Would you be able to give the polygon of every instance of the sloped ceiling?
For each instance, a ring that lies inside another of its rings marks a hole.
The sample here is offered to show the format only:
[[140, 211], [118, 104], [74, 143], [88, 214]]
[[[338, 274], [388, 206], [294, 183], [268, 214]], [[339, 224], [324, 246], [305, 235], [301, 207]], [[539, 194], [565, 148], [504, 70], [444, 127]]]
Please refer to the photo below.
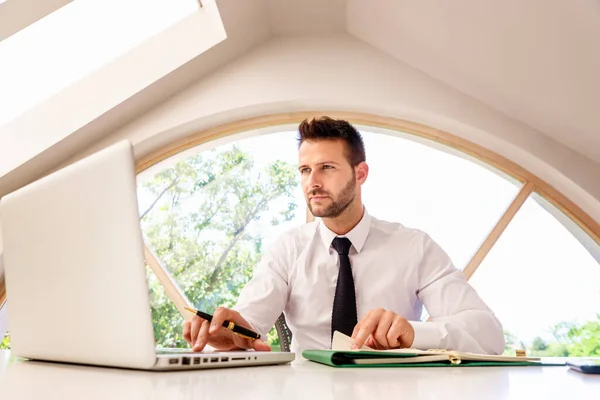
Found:
[[[361, 40], [398, 59], [522, 122], [595, 161], [600, 162], [600, 30], [600, 0], [507, 0], [503, 1], [431, 0], [216, 0], [228, 37], [222, 42], [97, 118], [56, 146], [54, 151], [36, 155], [38, 163], [27, 166], [22, 175], [0, 177], [0, 188], [7, 178], [15, 180], [9, 187], [17, 187], [17, 183], [32, 178], [53, 164], [57, 165], [107, 135], [143, 115], [172, 96], [253, 48], [278, 35], [324, 35], [348, 32]], [[9, 0], [9, 2], [22, 2], [31, 0]], [[51, 0], [57, 4], [64, 0]]]
[[322, 34], [346, 32], [346, 0], [268, 0], [268, 20], [273, 34], [278, 35], [301, 34]]
[[379, 0], [370, 2], [354, 0], [347, 0], [347, 19], [348, 31], [362, 40], [516, 119], [521, 121], [600, 163], [600, 0], [509, 0], [499, 1]]

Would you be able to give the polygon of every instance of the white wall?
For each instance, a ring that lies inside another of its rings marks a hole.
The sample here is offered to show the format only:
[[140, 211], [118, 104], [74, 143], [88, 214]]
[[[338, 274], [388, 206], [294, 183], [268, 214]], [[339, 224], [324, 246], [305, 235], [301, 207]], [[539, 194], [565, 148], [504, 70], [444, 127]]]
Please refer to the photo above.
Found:
[[310, 110], [329, 110], [366, 112], [410, 120], [444, 130], [486, 147], [515, 162], [546, 181], [566, 195], [596, 220], [600, 222], [600, 166], [541, 133], [492, 109], [480, 102], [408, 66], [348, 35], [336, 35], [324, 37], [282, 37], [276, 38], [216, 72], [101, 141], [85, 154], [123, 138], [130, 138], [136, 146], [136, 156], [141, 156], [177, 138], [217, 125], [245, 118], [275, 113]]

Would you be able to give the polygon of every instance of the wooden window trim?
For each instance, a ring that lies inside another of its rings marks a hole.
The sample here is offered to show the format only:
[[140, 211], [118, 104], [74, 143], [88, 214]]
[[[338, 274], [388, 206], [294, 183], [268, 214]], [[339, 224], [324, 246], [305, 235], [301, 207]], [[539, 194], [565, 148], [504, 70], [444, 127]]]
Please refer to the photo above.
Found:
[[511, 203], [505, 212], [482, 243], [463, 271], [467, 279], [470, 279], [499, 238], [524, 203], [533, 191], [535, 186], [530, 182], [526, 182]]
[[[322, 115], [326, 115], [336, 118], [342, 118], [359, 125], [370, 126], [402, 132], [437, 142], [471, 156], [502, 171], [525, 184], [509, 208], [485, 240], [478, 251], [464, 270], [469, 278], [479, 265], [520, 207], [519, 202], [524, 201], [534, 188], [541, 195], [575, 222], [598, 243], [600, 243], [600, 223], [594, 220], [578, 206], [549, 184], [510, 160], [486, 148], [444, 131], [406, 120], [365, 113], [336, 111], [312, 111], [274, 114], [240, 120], [204, 130], [175, 141], [140, 158], [136, 163], [136, 173], [139, 173], [181, 152], [210, 141], [243, 132], [267, 127], [297, 123], [306, 118]], [[187, 302], [186, 297], [151, 250], [145, 244], [145, 255], [146, 261], [153, 271], [178, 309], [186, 319], [189, 315], [181, 309]], [[2, 281], [0, 288], [0, 308], [7, 297]], [[314, 220], [314, 216], [306, 209], [307, 222]]]
[[192, 306], [183, 292], [179, 287], [166, 268], [161, 263], [156, 255], [150, 248], [144, 239], [143, 248], [144, 246], [144, 257], [146, 262], [162, 285], [167, 295], [173, 302], [180, 313], [186, 320], [191, 320], [193, 316], [190, 312], [185, 310], [185, 307], [193, 308], [193, 304]]
[[139, 173], [162, 161], [191, 148], [210, 141], [243, 132], [268, 127], [298, 123], [303, 119], [321, 115], [326, 115], [336, 118], [342, 118], [359, 125], [370, 126], [407, 133], [419, 137], [437, 142], [471, 156], [511, 176], [519, 181], [532, 183], [539, 194], [543, 196], [552, 204], [572, 219], [589, 235], [600, 244], [600, 223], [594, 220], [578, 206], [549, 184], [543, 180], [512, 161], [494, 152], [467, 140], [444, 131], [413, 122], [400, 119], [365, 113], [336, 111], [311, 111], [289, 113], [273, 114], [236, 121], [194, 133], [184, 138], [175, 141], [140, 158], [136, 166], [136, 172]]
[[[3, 307], [6, 301], [6, 292], [5, 283], [3, 279], [1, 282], [0, 280], [0, 309]], [[3, 338], [0, 338], [0, 342], [1, 340]]]
[[[505, 173], [519, 181], [524, 182], [523, 187], [472, 258], [464, 270], [467, 280], [471, 277], [525, 201], [535, 189], [551, 203], [567, 215], [598, 243], [600, 243], [600, 224], [594, 220], [580, 208], [550, 185], [512, 161], [494, 152], [467, 140], [435, 128], [404, 120], [364, 113], [348, 112], [323, 112], [313, 111], [267, 115], [233, 122], [204, 130], [175, 141], [140, 158], [135, 171], [139, 173], [181, 152], [207, 142], [239, 133], [267, 127], [297, 123], [304, 119], [320, 115], [327, 115], [333, 118], [342, 118], [359, 125], [376, 127], [410, 134], [439, 143], [471, 156]], [[178, 285], [167, 275], [156, 275], [166, 289]], [[312, 222], [315, 218], [307, 207], [306, 212], [306, 222]], [[176, 304], [182, 301], [175, 296], [171, 298]]]

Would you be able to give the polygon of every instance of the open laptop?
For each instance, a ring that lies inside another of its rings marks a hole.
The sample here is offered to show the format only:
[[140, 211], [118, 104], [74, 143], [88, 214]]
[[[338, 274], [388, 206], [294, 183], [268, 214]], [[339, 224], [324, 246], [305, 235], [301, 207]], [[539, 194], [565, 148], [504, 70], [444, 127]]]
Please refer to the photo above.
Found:
[[259, 352], [255, 351], [158, 354], [156, 350], [143, 254], [143, 240], [139, 220], [133, 152], [130, 141], [122, 141], [11, 193], [0, 199], [9, 327], [13, 355], [30, 359], [140, 369], [165, 370], [284, 364], [294, 360], [294, 354], [285, 352]]

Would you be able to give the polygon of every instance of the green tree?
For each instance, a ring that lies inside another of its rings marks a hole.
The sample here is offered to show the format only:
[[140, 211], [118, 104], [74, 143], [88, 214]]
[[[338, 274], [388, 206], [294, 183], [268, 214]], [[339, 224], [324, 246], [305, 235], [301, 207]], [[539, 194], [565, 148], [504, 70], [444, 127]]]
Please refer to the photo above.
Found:
[[572, 327], [569, 331], [568, 335], [572, 343], [569, 347], [569, 356], [600, 356], [600, 314], [597, 313], [596, 320], [586, 322], [581, 325]]
[[539, 337], [534, 338], [531, 345], [531, 349], [537, 351], [543, 351], [547, 349], [549, 347], [548, 346], [541, 337], [537, 336]]
[[596, 356], [600, 355], [600, 313], [596, 319], [579, 324], [568, 321], [561, 321], [550, 328], [550, 333], [554, 336], [555, 342], [546, 342], [539, 337], [536, 337], [529, 348], [529, 354], [533, 356], [550, 357], [587, 356]]
[[0, 341], [0, 349], [2, 350], [6, 349], [10, 349], [10, 335], [7, 333], [3, 339], [4, 340]]
[[567, 344], [563, 343], [549, 343], [546, 349], [541, 356], [552, 357], [565, 357], [569, 356], [569, 347]]
[[[248, 281], [261, 256], [264, 229], [293, 219], [296, 206], [292, 195], [298, 184], [298, 175], [293, 166], [281, 161], [276, 161], [261, 171], [257, 170], [250, 155], [234, 146], [228, 149], [208, 151], [182, 161], [158, 173], [140, 187], [140, 196], [151, 200], [147, 208], [140, 213], [142, 227], [147, 241], [193, 304], [204, 311], [211, 312], [218, 306], [232, 307], [237, 299], [242, 288]], [[148, 275], [155, 333], [157, 344], [166, 347], [181, 347], [186, 345], [181, 335], [183, 319], [165, 293], [157, 278], [148, 270]], [[276, 336], [272, 330], [268, 337], [277, 346]]]
[[562, 321], [557, 323], [552, 327], [551, 326], [550, 331], [556, 340], [556, 342], [566, 344], [571, 342], [571, 338], [569, 333], [576, 325], [575, 323], [567, 321]]

